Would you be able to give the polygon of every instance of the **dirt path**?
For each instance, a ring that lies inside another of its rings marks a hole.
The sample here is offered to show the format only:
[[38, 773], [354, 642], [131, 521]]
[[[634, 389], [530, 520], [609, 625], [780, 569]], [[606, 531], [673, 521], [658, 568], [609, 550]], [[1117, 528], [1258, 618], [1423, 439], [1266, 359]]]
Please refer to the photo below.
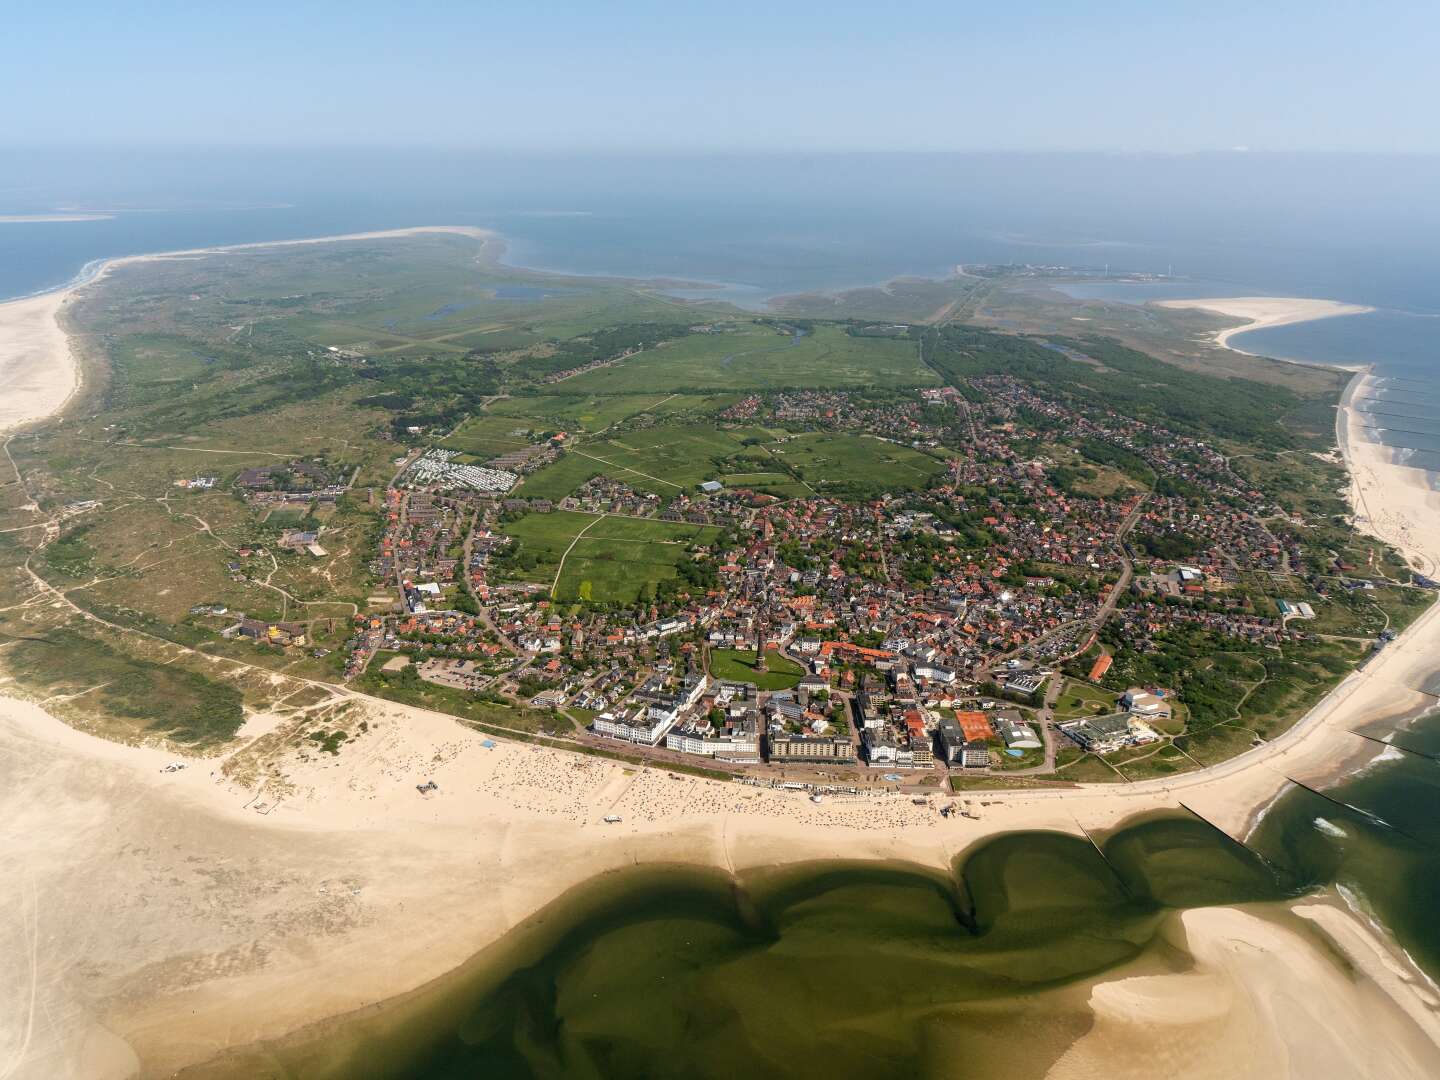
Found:
[[591, 522], [574, 537], [562, 556], [550, 591], [552, 600], [555, 596], [566, 559], [576, 545], [587, 532], [602, 521], [608, 515], [602, 514]]
[[678, 490], [683, 490], [682, 486], [661, 478], [649, 475], [629, 467], [618, 464], [574, 448], [571, 452], [583, 457], [596, 461], [611, 467], [629, 472], [646, 479], [672, 487]]

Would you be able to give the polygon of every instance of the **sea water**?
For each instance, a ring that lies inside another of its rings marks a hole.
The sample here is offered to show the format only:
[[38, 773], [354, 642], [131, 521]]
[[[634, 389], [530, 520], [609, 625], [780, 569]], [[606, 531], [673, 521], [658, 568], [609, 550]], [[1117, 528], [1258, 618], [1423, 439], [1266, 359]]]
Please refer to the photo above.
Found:
[[[866, 285], [903, 275], [944, 276], [963, 263], [1054, 264], [1183, 277], [1144, 284], [1084, 283], [1076, 294], [1127, 300], [1260, 294], [1320, 297], [1373, 306], [1375, 313], [1255, 331], [1231, 339], [1240, 348], [1289, 359], [1373, 366], [1379, 379], [1362, 405], [1373, 434], [1422, 468], [1440, 468], [1440, 279], [1432, 254], [1440, 245], [1440, 159], [1355, 155], [826, 155], [521, 157], [439, 152], [148, 152], [0, 151], [0, 215], [78, 211], [105, 215], [96, 221], [0, 223], [0, 299], [64, 285], [98, 259], [127, 254], [442, 223], [494, 227], [506, 237], [512, 264], [573, 273], [671, 279], [676, 295], [722, 299], [756, 309], [778, 294]], [[1404, 413], [1379, 405], [1399, 401]]]
[[[1011, 834], [985, 844], [946, 876], [904, 867], [832, 865], [736, 882], [718, 874], [660, 868], [618, 878], [583, 892], [431, 990], [281, 1045], [254, 1047], [219, 1068], [240, 1076], [275, 1070], [403, 1076], [764, 1075], [799, 1060], [830, 1076], [926, 1075], [962, 1062], [977, 1076], [999, 1060], [1037, 1076], [1085, 1028], [1084, 1010], [1033, 1001], [1136, 958], [1166, 954], [1155, 930], [1167, 911], [1197, 904], [1276, 900], [1329, 883], [1388, 930], [1433, 975], [1440, 975], [1440, 876], [1434, 808], [1440, 798], [1440, 717], [1432, 714], [1375, 735], [1394, 744], [1377, 764], [1320, 795], [1296, 787], [1270, 808], [1247, 850], [1200, 822], [1176, 818], [1133, 824], [1092, 845], [1052, 834]], [[1373, 364], [1380, 379], [1362, 406], [1373, 434], [1426, 468], [1440, 465], [1437, 333], [1440, 163], [1426, 159], [1341, 157], [903, 156], [499, 160], [471, 155], [110, 155], [8, 155], [0, 215], [72, 208], [111, 214], [94, 222], [0, 224], [0, 296], [19, 296], [63, 284], [96, 259], [124, 254], [438, 223], [490, 226], [507, 236], [512, 263], [571, 272], [656, 277], [721, 286], [697, 292], [754, 304], [779, 293], [867, 284], [902, 274], [936, 276], [963, 262], [1057, 263], [1186, 277], [1129, 296], [1308, 295], [1373, 305], [1376, 313], [1251, 332], [1233, 339], [1241, 348], [1300, 360]]]
[[[897, 863], [819, 862], [732, 878], [718, 871], [659, 866], [605, 877], [578, 888], [450, 976], [406, 997], [277, 1042], [246, 1047], [196, 1072], [201, 1077], [256, 1075], [455, 1077], [823, 1075], [833, 1077], [1040, 1076], [1089, 1025], [1083, 987], [1123, 964], [1140, 963], [1150, 972], [1183, 970], [1187, 963], [1160, 932], [1169, 913], [1194, 906], [1275, 903], [1330, 885], [1363, 918], [1388, 928], [1411, 957], [1432, 975], [1440, 974], [1440, 857], [1433, 808], [1440, 791], [1440, 764], [1416, 753], [1401, 753], [1320, 794], [1295, 787], [1280, 798], [1244, 846], [1194, 815], [1160, 813], [1087, 838], [1046, 832], [1001, 833], [959, 858], [950, 874]], [[1440, 746], [1440, 714], [1407, 728], [1416, 745]]]

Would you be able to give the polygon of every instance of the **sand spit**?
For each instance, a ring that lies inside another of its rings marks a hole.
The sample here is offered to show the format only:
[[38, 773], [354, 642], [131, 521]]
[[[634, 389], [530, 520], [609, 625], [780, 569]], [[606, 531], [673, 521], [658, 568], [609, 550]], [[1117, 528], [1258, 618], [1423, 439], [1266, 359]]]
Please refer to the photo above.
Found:
[[[642, 862], [747, 868], [829, 858], [901, 859], [939, 868], [984, 837], [1015, 829], [1102, 830], [1144, 811], [1188, 807], [1238, 836], [1293, 778], [1322, 780], [1375, 755], [1349, 727], [1414, 710], [1417, 682], [1440, 656], [1440, 619], [1433, 608], [1362, 671], [1352, 675], [1286, 735], [1205, 773], [1115, 787], [972, 794], [967, 800], [979, 819], [941, 817], [904, 796], [811, 804], [803, 795], [755, 789], [500, 740], [492, 749], [449, 717], [353, 695], [370, 728], [334, 757], [303, 749], [282, 724], [218, 758], [185, 760], [185, 770], [164, 772], [175, 752], [111, 744], [67, 727], [33, 704], [0, 696], [0, 956], [19, 959], [0, 966], [0, 1077], [54, 1077], [166, 1075], [182, 1066], [407, 992], [451, 970], [547, 903], [597, 874]], [[1275, 1075], [1305, 1075], [1325, 1023], [1362, 1053], [1376, 1038], [1392, 1039], [1379, 1076], [1434, 1075], [1425, 985], [1350, 915], [1339, 910], [1311, 921], [1355, 961], [1348, 977], [1297, 931], [1227, 909], [1186, 913], [1181, 923], [1198, 972], [1173, 985], [1102, 982], [1094, 989], [1098, 1042], [1153, 1011], [1152, 1033], [1190, 1039], [1197, 1024], [1222, 1038], [1195, 1038], [1192, 1075], [1241, 1076], [1253, 1056]], [[1350, 387], [1340, 426], [1361, 523], [1432, 569], [1440, 556], [1440, 500], [1357, 436]], [[1275, 1007], [1292, 986], [1323, 986], [1337, 1010], [1353, 1010], [1365, 1028], [1317, 1001]], [[0, 362], [8, 372], [26, 326], [47, 325], [18, 318], [0, 320]], [[226, 778], [227, 761], [277, 770], [265, 793]], [[1072, 1077], [1098, 1075], [1087, 1035], [1061, 1063]], [[1129, 1051], [1104, 1057], [1107, 1075], [1124, 1076], [1128, 1061], [1154, 1076], [1153, 1060]], [[484, 231], [442, 227], [337, 237], [357, 240], [444, 230], [489, 238]], [[111, 262], [211, 255], [228, 249], [199, 249]], [[431, 779], [440, 786], [426, 796], [415, 787]], [[69, 394], [51, 388], [52, 410]]]
[[22, 224], [88, 222], [113, 219], [114, 214], [104, 213], [72, 212], [52, 212], [48, 213], [22, 214], [0, 214], [0, 224]]
[[1266, 297], [1236, 297], [1232, 298], [1159, 300], [1151, 302], [1161, 307], [1202, 310], [1224, 316], [1247, 320], [1243, 325], [1219, 331], [1214, 338], [1215, 345], [1255, 356], [1228, 343], [1233, 336], [1255, 330], [1326, 318], [1367, 313], [1375, 309], [1367, 306], [1322, 299]]
[[[1353, 917], [1325, 905], [1305, 904], [1294, 912], [1316, 924], [1311, 932], [1236, 907], [1195, 909], [1176, 915], [1169, 936], [1195, 960], [1194, 969], [1182, 973], [1121, 978], [1096, 984], [1089, 999], [1096, 1023], [1050, 1070], [1048, 1080], [1147, 1080], [1159, 1076], [1181, 1080], [1270, 1080], [1277, 1077], [1423, 1077], [1440, 1073], [1440, 1023], [1424, 1003], [1415, 1001], [1404, 980]], [[1351, 972], [1327, 955], [1327, 948], [1343, 954]], [[1326, 948], [1317, 948], [1313, 935], [1322, 935]]]
[[[270, 241], [119, 257], [92, 264], [74, 283], [46, 293], [0, 303], [0, 433], [52, 415], [61, 410], [79, 386], [82, 371], [60, 321], [64, 309], [78, 291], [121, 267], [149, 262], [204, 257], [239, 251], [336, 242], [395, 238], [430, 233], [454, 234], [472, 237], [482, 242], [477, 261], [495, 263], [503, 251], [503, 240], [490, 230], [466, 226], [439, 225], [292, 240]], [[81, 220], [79, 216], [30, 218], [24, 220]]]

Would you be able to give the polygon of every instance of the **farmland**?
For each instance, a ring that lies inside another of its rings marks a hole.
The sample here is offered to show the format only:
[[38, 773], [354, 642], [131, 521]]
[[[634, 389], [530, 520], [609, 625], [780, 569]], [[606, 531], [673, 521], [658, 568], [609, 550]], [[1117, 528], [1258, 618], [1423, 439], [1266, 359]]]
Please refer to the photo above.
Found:
[[531, 445], [531, 440], [527, 434], [532, 428], [526, 421], [504, 416], [482, 415], [469, 418], [441, 442], [441, 446], [484, 459], [493, 457]]
[[[486, 412], [497, 417], [514, 417], [525, 422], [522, 426], [530, 426], [548, 430], [594, 433], [646, 413], [659, 418], [691, 414], [699, 416], [712, 414], [724, 409], [739, 397], [735, 394], [717, 394], [699, 395], [676, 393], [599, 394], [537, 393], [507, 398], [492, 403]], [[569, 388], [570, 382], [555, 384]]]

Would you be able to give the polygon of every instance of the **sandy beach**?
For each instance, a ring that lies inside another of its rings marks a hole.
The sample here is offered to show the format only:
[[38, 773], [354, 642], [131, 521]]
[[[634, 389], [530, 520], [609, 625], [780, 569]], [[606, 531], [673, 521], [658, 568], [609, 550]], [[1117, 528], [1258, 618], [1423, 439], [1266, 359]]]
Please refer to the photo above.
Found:
[[[1322, 782], [1376, 756], [1350, 727], [1411, 712], [1426, 700], [1415, 688], [1440, 657], [1440, 620], [1434, 607], [1371, 663], [1350, 677], [1284, 736], [1204, 773], [1126, 785], [968, 795], [978, 819], [944, 818], [904, 796], [809, 802], [803, 794], [761, 790], [500, 740], [493, 749], [449, 717], [340, 691], [369, 727], [336, 757], [302, 749], [297, 715], [255, 731], [221, 757], [186, 759], [167, 749], [118, 746], [67, 727], [35, 704], [0, 695], [0, 956], [17, 959], [0, 973], [0, 1077], [169, 1075], [176, 1068], [404, 993], [448, 972], [549, 902], [598, 874], [639, 863], [687, 863], [735, 870], [832, 857], [898, 859], [939, 868], [982, 838], [1013, 829], [1105, 830], [1142, 811], [1188, 807], [1239, 838], [1290, 781]], [[1378, 1039], [1386, 1046], [1366, 1075], [1416, 1077], [1440, 1074], [1440, 1038], [1426, 981], [1348, 911], [1311, 899], [1279, 919], [1225, 908], [1177, 916], [1175, 938], [1196, 960], [1191, 972], [1102, 981], [1091, 994], [1097, 1025], [1056, 1065], [1055, 1077], [1152, 1076], [1159, 1073], [1189, 1076], [1316, 1076], [1315, 1064], [1355, 1062]], [[1339, 414], [1358, 521], [1430, 572], [1440, 563], [1440, 498], [1381, 448], [1363, 442], [1350, 405], [1357, 377]], [[0, 314], [0, 372], [24, 354], [41, 389], [4, 427], [59, 409], [74, 387], [74, 363], [54, 317], [72, 289], [25, 314]], [[336, 237], [362, 240], [427, 231], [486, 232], [444, 227]], [[234, 249], [200, 249], [111, 262], [206, 255]]]
[[49, 416], [61, 409], [76, 387], [79, 367], [71, 353], [70, 343], [59, 322], [60, 313], [74, 290], [66, 289], [0, 304], [0, 432]]
[[[63, 310], [77, 291], [122, 267], [156, 261], [222, 255], [229, 252], [335, 242], [393, 238], [430, 233], [446, 233], [473, 237], [481, 242], [477, 261], [494, 262], [503, 251], [503, 240], [493, 231], [473, 227], [441, 225], [291, 240], [261, 242], [118, 257], [91, 265], [80, 280], [51, 292], [0, 303], [0, 433], [59, 412], [79, 386], [82, 370], [62, 325]], [[78, 217], [13, 218], [9, 220], [82, 220]]]
[[1229, 298], [1184, 299], [1151, 301], [1157, 306], [1184, 309], [1197, 309], [1228, 317], [1246, 320], [1243, 324], [1218, 331], [1213, 339], [1215, 345], [1255, 356], [1229, 343], [1232, 336], [1250, 331], [1333, 317], [1362, 314], [1375, 310], [1370, 307], [1324, 299], [1269, 297], [1235, 297]]

